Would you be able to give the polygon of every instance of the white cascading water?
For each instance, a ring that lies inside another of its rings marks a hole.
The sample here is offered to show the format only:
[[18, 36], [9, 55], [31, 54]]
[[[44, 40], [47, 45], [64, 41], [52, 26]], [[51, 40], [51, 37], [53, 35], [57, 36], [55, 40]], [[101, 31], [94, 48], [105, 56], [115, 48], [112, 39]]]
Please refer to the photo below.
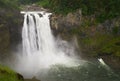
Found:
[[[38, 15], [40, 14], [36, 12], [24, 12], [24, 22], [22, 32], [22, 38], [23, 50], [23, 54], [19, 56], [19, 62], [17, 66], [16, 71], [22, 74], [24, 77], [29, 78], [30, 78], [37, 75], [37, 73], [43, 69], [47, 69], [51, 67], [52, 65], [61, 64], [68, 66], [71, 66], [76, 65], [75, 62], [76, 60], [72, 58], [74, 57], [70, 55], [74, 53], [73, 49], [67, 48], [61, 48], [65, 46], [62, 44], [68, 45], [66, 41], [59, 40], [59, 42], [55, 40], [54, 35], [53, 37], [52, 32], [50, 28], [50, 24], [49, 17], [51, 14], [52, 13], [47, 13], [41, 12], [39, 13], [43, 15], [42, 16]], [[66, 51], [67, 49], [67, 53]]]
[[[45, 54], [45, 55], [49, 53], [51, 56], [51, 54], [55, 54], [56, 49], [55, 45], [54, 41], [55, 42], [50, 29], [49, 18], [48, 16], [50, 15], [48, 14], [43, 15], [43, 17], [40, 17], [39, 14], [33, 13], [34, 14], [26, 13], [24, 19], [24, 23], [22, 32], [23, 46], [23, 52], [27, 54], [28, 55], [35, 53], [37, 51], [41, 52], [41, 54]], [[34, 19], [33, 17], [35, 17], [35, 21]], [[28, 20], [27, 19], [28, 17]], [[27, 23], [28, 22], [28, 25]]]

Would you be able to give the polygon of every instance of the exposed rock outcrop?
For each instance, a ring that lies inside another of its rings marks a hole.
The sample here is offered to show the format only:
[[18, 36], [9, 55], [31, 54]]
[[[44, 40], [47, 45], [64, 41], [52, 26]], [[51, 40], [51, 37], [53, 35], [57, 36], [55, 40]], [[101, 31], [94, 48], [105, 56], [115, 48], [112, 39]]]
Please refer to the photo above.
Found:
[[70, 13], [65, 16], [63, 15], [59, 15], [53, 14], [50, 19], [51, 21], [51, 27], [54, 31], [55, 33], [59, 33], [64, 31], [68, 31], [74, 28], [76, 28], [80, 26], [81, 24], [82, 17], [81, 10], [79, 10], [73, 13]]
[[98, 23], [95, 15], [94, 14], [89, 16], [82, 16], [82, 11], [80, 9], [75, 12], [68, 13], [67, 15], [63, 15], [59, 14], [60, 15], [56, 14], [52, 14], [51, 19], [50, 17], [51, 22], [51, 26], [55, 33], [55, 34], [58, 33], [65, 31], [68, 31], [68, 33], [70, 29], [71, 30], [75, 28], [79, 28], [77, 29], [83, 31], [82, 33], [92, 32], [91, 33], [92, 36], [95, 32], [109, 33], [113, 33], [120, 34], [120, 17], [115, 18], [110, 20], [106, 20], [106, 21], [102, 23]]

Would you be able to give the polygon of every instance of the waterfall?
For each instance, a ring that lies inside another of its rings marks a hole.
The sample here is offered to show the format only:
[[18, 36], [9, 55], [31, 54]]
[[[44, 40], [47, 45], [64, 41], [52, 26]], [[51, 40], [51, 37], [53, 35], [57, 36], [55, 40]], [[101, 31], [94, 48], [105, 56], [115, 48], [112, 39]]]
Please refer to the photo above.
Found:
[[[24, 21], [22, 33], [23, 45], [23, 52], [27, 54], [28, 55], [33, 54], [37, 51], [38, 51], [42, 54], [55, 54], [56, 49], [55, 44], [54, 38], [51, 31], [50, 27], [49, 18], [49, 14], [46, 13], [46, 14], [41, 17], [40, 18], [39, 14], [33, 13], [34, 14], [26, 13], [24, 16]], [[35, 21], [34, 19], [35, 17]]]
[[[37, 73], [38, 73], [44, 69], [48, 69], [53, 65], [61, 64], [67, 66], [76, 66], [76, 59], [73, 58], [74, 51], [73, 46], [71, 46], [68, 43], [68, 42], [58, 39], [57, 39], [53, 36], [52, 31], [50, 27], [50, 22], [49, 17], [51, 14], [52, 13], [34, 12], [24, 12], [24, 20], [22, 32], [22, 48], [23, 46], [22, 55], [21, 54], [17, 55], [19, 56], [19, 61], [16, 66], [15, 70], [20, 73], [25, 77], [29, 78], [37, 75]], [[73, 47], [71, 48], [69, 47]]]

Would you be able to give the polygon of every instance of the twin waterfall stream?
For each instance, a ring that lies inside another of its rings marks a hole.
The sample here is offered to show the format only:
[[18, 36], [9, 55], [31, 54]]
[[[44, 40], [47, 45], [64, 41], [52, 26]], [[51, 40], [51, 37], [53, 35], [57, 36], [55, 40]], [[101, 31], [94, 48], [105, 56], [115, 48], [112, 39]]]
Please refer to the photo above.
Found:
[[24, 23], [22, 32], [23, 46], [23, 52], [27, 54], [28, 55], [33, 54], [37, 51], [39, 51], [40, 54], [45, 54], [43, 55], [51, 54], [49, 55], [54, 54], [56, 53], [55, 41], [53, 36], [52, 35], [50, 27], [49, 19], [48, 15], [49, 17], [49, 14], [46, 14], [41, 17], [40, 18], [39, 14], [35, 13], [26, 13], [24, 16]]

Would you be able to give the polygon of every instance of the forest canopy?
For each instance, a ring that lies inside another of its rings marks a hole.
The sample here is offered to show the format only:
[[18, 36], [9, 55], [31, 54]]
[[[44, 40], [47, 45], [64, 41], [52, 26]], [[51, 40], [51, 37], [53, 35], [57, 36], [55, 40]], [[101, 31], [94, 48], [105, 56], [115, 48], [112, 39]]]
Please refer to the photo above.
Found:
[[120, 0], [39, 0], [37, 3], [42, 6], [44, 7], [51, 8], [49, 9], [53, 10], [53, 12], [60, 14], [66, 14], [70, 12], [74, 12], [75, 10], [80, 9], [82, 10], [82, 14], [85, 15], [95, 15], [98, 21], [101, 22], [102, 22], [107, 19], [112, 19], [116, 17], [120, 16], [120, 10], [119, 3], [120, 5]]
[[13, 1], [9, 0], [0, 0], [0, 7], [7, 7], [14, 6], [14, 8], [20, 7], [20, 5], [32, 4], [34, 3], [44, 7], [50, 9], [54, 12], [60, 14], [66, 14], [70, 12], [74, 12], [75, 10], [80, 9], [82, 10], [82, 14], [85, 15], [95, 15], [98, 19], [98, 21], [102, 22], [107, 19], [110, 19], [120, 16], [120, 10], [119, 3], [120, 5], [120, 0], [11, 0]]

